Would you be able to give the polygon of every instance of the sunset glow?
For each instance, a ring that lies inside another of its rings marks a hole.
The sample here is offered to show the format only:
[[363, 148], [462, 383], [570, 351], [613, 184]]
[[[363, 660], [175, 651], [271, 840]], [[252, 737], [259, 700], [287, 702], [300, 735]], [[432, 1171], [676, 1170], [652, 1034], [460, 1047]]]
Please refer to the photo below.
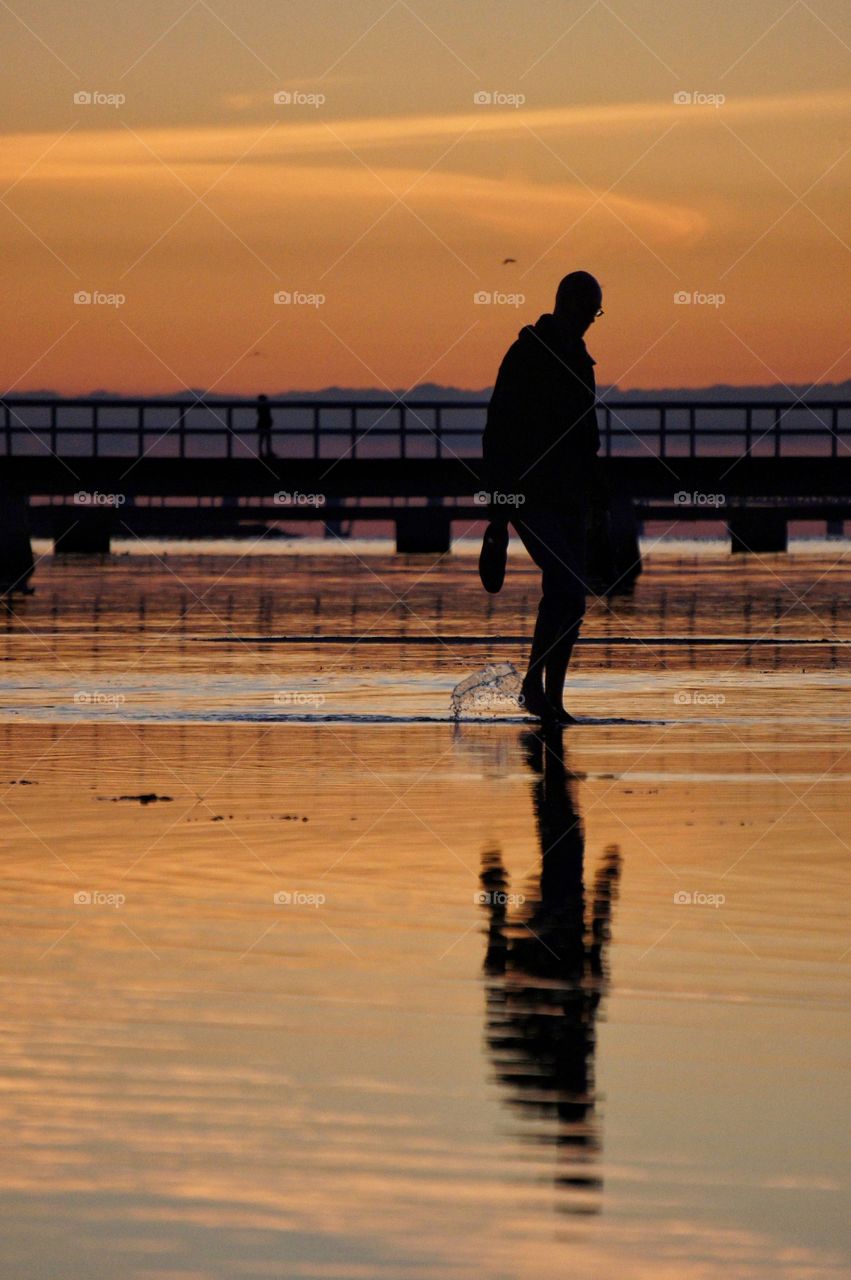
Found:
[[[473, 389], [491, 386], [500, 355], [519, 327], [551, 307], [555, 281], [579, 265], [602, 280], [606, 315], [589, 337], [602, 383], [630, 387], [837, 382], [851, 376], [843, 323], [849, 275], [850, 24], [840, 5], [795, 6], [771, 26], [766, 4], [732, 11], [711, 32], [705, 6], [682, 5], [672, 26], [668, 6], [657, 3], [617, 15], [602, 2], [585, 11], [544, 2], [530, 15], [506, 6], [429, 4], [424, 8], [317, 5], [296, 18], [267, 6], [146, 4], [132, 17], [95, 4], [77, 21], [55, 0], [1, 19], [17, 71], [3, 86], [2, 202], [5, 307], [14, 320], [3, 350], [2, 384], [12, 391], [171, 393], [189, 387], [235, 393], [346, 386], [404, 389], [425, 381]], [[75, 303], [81, 290], [124, 299], [117, 305]], [[315, 303], [276, 305], [280, 292], [310, 296]], [[681, 293], [722, 302], [677, 304]], [[98, 49], [109, 19], [109, 55]]]

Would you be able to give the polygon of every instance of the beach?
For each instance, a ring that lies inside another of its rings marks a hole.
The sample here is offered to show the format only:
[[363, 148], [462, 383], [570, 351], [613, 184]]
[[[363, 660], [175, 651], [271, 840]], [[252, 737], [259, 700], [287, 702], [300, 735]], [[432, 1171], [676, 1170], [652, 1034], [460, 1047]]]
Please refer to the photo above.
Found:
[[[162, 546], [104, 559], [48, 558], [39, 566], [36, 594], [7, 608], [1, 640], [4, 840], [2, 1248], [10, 1275], [218, 1280], [225, 1277], [530, 1277], [544, 1270], [577, 1277], [838, 1277], [847, 1274], [846, 1164], [849, 783], [851, 735], [846, 543], [796, 544], [788, 556], [735, 559], [719, 544], [645, 547], [645, 571], [632, 596], [591, 601], [567, 703], [582, 720], [550, 755], [517, 707], [450, 718], [453, 685], [486, 663], [522, 662], [536, 604], [536, 571], [514, 550], [503, 596], [481, 593], [469, 549], [436, 563], [362, 546], [190, 555]], [[566, 842], [558, 908], [541, 846], [554, 832]]]

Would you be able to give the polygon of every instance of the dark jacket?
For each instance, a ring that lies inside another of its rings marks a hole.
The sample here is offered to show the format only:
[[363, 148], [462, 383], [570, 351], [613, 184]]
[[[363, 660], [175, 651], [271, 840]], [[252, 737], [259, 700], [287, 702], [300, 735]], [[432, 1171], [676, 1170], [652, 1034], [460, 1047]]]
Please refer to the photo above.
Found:
[[[596, 389], [593, 361], [581, 337], [566, 342], [549, 312], [523, 328], [502, 361], [490, 401], [483, 441], [484, 483], [490, 493], [523, 494], [525, 507], [567, 507], [586, 497], [596, 481], [596, 456], [600, 443], [595, 407]], [[502, 514], [510, 517], [518, 508], [503, 505]], [[491, 504], [492, 516], [500, 510]]]

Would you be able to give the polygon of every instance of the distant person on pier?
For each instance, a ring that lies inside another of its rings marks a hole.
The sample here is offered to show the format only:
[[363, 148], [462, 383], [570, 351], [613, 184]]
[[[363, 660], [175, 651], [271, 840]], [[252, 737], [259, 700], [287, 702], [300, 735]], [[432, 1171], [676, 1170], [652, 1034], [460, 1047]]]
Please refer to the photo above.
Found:
[[586, 528], [591, 492], [600, 485], [597, 454], [600, 444], [596, 415], [595, 365], [582, 337], [602, 312], [602, 288], [591, 274], [577, 270], [565, 276], [557, 287], [554, 310], [523, 328], [501, 363], [489, 407], [483, 441], [483, 456], [490, 520], [482, 547], [480, 574], [487, 591], [499, 591], [504, 576], [509, 522], [542, 572], [542, 593], [522, 695], [524, 707], [543, 723], [568, 725], [576, 722], [563, 706], [564, 680], [586, 607]]
[[257, 423], [258, 449], [260, 458], [271, 458], [276, 456], [272, 447], [272, 438], [273, 418], [268, 403], [268, 398], [264, 393], [257, 396]]

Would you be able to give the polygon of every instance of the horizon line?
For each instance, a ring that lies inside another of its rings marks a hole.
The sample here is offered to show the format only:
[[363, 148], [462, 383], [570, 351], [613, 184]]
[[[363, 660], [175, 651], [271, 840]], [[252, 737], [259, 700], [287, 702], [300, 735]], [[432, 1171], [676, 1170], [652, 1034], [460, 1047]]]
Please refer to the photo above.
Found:
[[[293, 388], [272, 392], [263, 390], [226, 392], [187, 387], [172, 391], [121, 391], [99, 388], [85, 392], [68, 392], [50, 388], [38, 388], [0, 393], [0, 400], [32, 399], [83, 400], [96, 399], [161, 400], [201, 399], [254, 401], [261, 393], [272, 401], [281, 399], [364, 398], [399, 401], [425, 392], [485, 399], [492, 395], [493, 385], [482, 387], [462, 387], [452, 384], [424, 382], [405, 389], [395, 389], [332, 384], [316, 389]], [[616, 384], [602, 384], [598, 390], [598, 399], [613, 392], [622, 396], [644, 396], [680, 394], [692, 396], [722, 392], [788, 392], [793, 394], [815, 392], [821, 389], [847, 389], [851, 394], [851, 378], [837, 382], [787, 383], [780, 381], [769, 383], [735, 383], [717, 382], [700, 386], [675, 385], [667, 386], [621, 388]]]

